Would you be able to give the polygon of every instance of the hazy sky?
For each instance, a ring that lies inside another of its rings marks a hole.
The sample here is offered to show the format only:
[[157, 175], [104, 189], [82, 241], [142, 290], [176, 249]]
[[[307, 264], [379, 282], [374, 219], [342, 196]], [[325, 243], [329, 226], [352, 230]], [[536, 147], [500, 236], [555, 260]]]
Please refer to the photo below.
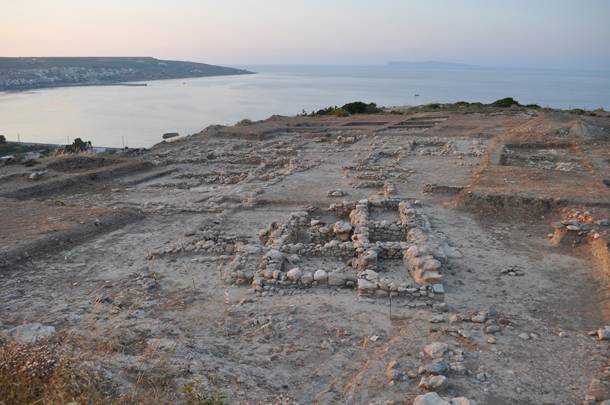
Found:
[[124, 56], [131, 55], [190, 60], [221, 64], [382, 64], [389, 60], [434, 60], [505, 66], [577, 68], [610, 68], [610, 0], [0, 0], [0, 56]]

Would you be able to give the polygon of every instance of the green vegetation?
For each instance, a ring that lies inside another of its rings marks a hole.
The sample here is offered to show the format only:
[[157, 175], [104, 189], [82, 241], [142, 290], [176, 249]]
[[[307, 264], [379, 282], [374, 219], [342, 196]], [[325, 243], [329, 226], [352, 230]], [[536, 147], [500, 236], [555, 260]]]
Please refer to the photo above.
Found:
[[0, 135], [0, 144], [5, 144], [6, 142], [6, 137], [4, 135]]
[[72, 144], [71, 145], [67, 145], [64, 150], [67, 153], [76, 153], [83, 152], [89, 150], [92, 146], [92, 145], [91, 141], [84, 141], [80, 138], [76, 138]]
[[383, 111], [374, 103], [370, 103], [368, 104], [358, 101], [346, 104], [341, 108], [346, 111], [350, 114], [375, 114]]
[[340, 107], [337, 106], [324, 108], [310, 114], [312, 116], [322, 116], [331, 115], [343, 117], [346, 116], [360, 114], [374, 114], [381, 113], [383, 110], [376, 105], [376, 103], [366, 103], [359, 101], [348, 103]]
[[237, 126], [249, 126], [255, 123], [251, 120], [247, 118], [245, 119], [243, 119], [235, 124]]
[[518, 101], [511, 97], [507, 97], [494, 101], [493, 103], [485, 104], [477, 102], [458, 101], [454, 103], [431, 103], [410, 108], [406, 111], [415, 112], [431, 112], [443, 110], [444, 111], [457, 111], [467, 113], [476, 113], [508, 108], [533, 109], [541, 109], [543, 108], [536, 104], [521, 105]]
[[500, 99], [491, 104], [493, 106], [502, 108], [506, 108], [514, 106], [522, 106], [519, 102], [515, 100], [511, 97], [507, 97], [507, 98]]

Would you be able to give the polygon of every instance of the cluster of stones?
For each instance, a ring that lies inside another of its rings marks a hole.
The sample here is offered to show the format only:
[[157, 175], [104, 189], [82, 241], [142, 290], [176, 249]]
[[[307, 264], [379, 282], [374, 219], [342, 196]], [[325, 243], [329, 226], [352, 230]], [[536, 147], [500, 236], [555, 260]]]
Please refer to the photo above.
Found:
[[553, 245], [570, 244], [575, 247], [581, 245], [586, 246], [590, 252], [593, 259], [599, 266], [606, 277], [610, 277], [610, 221], [607, 219], [595, 219], [590, 212], [571, 209], [567, 209], [563, 213], [561, 221], [552, 223], [555, 232], [547, 235]]
[[389, 363], [385, 370], [385, 377], [389, 384], [394, 384], [407, 378], [414, 379], [420, 376], [418, 388], [431, 392], [417, 397], [413, 403], [418, 404], [474, 404], [474, 402], [462, 397], [450, 399], [443, 399], [435, 392], [444, 390], [448, 384], [448, 376], [450, 372], [464, 373], [466, 369], [463, 363], [465, 359], [463, 350], [459, 349], [451, 350], [448, 344], [443, 342], [434, 342], [424, 346], [421, 356], [423, 363], [419, 368], [416, 373], [411, 371], [404, 372], [397, 361], [393, 361]]
[[[584, 400], [581, 404], [588, 405], [600, 404], [609, 405], [610, 403], [610, 358], [606, 357], [606, 361], [602, 371], [598, 376], [592, 378], [587, 388], [587, 392]], [[610, 325], [606, 325], [605, 327], [590, 332], [589, 335], [594, 336], [599, 340], [607, 342], [610, 341]], [[607, 353], [607, 348], [603, 351]]]
[[[466, 341], [474, 342], [474, 336], [480, 334], [475, 330], [479, 329], [483, 334], [488, 344], [496, 344], [498, 339], [498, 334], [502, 334], [505, 329], [513, 330], [513, 325], [510, 319], [500, 317], [494, 310], [488, 311], [480, 311], [465, 313], [453, 313], [448, 315], [435, 315], [429, 321], [437, 326], [430, 327], [431, 331], [439, 332]], [[480, 373], [475, 377], [480, 381], [486, 381], [487, 377], [486, 373]], [[529, 340], [531, 336], [527, 334], [519, 337], [525, 340]], [[443, 323], [448, 323], [448, 325], [442, 326]], [[464, 371], [455, 369], [455, 371]]]
[[185, 254], [192, 253], [203, 253], [215, 255], [234, 255], [236, 250], [236, 245], [240, 240], [239, 236], [232, 234], [225, 234], [217, 229], [209, 229], [195, 233], [189, 233], [185, 236], [195, 236], [197, 237], [180, 242], [163, 249], [152, 251], [148, 257], [149, 260], [167, 255]]
[[415, 152], [419, 155], [439, 156], [454, 155], [459, 153], [454, 143], [451, 141], [434, 137], [436, 138], [414, 139], [409, 142], [407, 146], [409, 151]]
[[439, 242], [435, 241], [431, 236], [431, 226], [427, 218], [412, 205], [406, 201], [401, 201], [398, 207], [401, 221], [407, 230], [407, 247], [403, 252], [403, 258], [409, 269], [415, 282], [422, 284], [439, 284], [442, 277], [440, 273], [442, 265], [442, 261], [446, 260], [446, 256]]
[[[372, 152], [366, 157], [360, 160], [354, 165], [349, 165], [342, 168], [346, 177], [351, 177], [354, 179], [350, 183], [353, 188], [384, 188], [384, 192], [386, 196], [393, 194], [397, 191], [390, 186], [390, 190], [386, 191], [388, 188], [388, 181], [394, 179], [403, 180], [412, 174], [413, 170], [404, 168], [399, 165], [400, 161], [405, 154], [402, 149], [398, 152], [390, 154], [380, 151]], [[379, 164], [379, 160], [388, 157], [394, 159], [393, 163], [389, 164]]]
[[[216, 184], [227, 185], [258, 180], [263, 181], [272, 181], [296, 172], [305, 171], [320, 163], [310, 162], [299, 158], [299, 146], [291, 145], [286, 141], [277, 141], [261, 143], [258, 148], [239, 151], [239, 145], [234, 143], [227, 143], [225, 138], [226, 145], [220, 145], [214, 150], [205, 149], [189, 146], [182, 147], [172, 153], [167, 152], [157, 152], [154, 163], [159, 165], [182, 164], [202, 164], [200, 163], [223, 165], [223, 169], [204, 173], [182, 173], [174, 178], [179, 179], [191, 179], [191, 182], [171, 183], [156, 183], [148, 186], [160, 188], [179, 188], [186, 189], [200, 186], [204, 184]], [[231, 168], [235, 166], [245, 166], [246, 170], [236, 170]]]
[[[270, 227], [259, 232], [259, 239], [266, 249], [252, 280], [255, 290], [262, 291], [266, 285], [279, 286], [295, 285], [305, 287], [324, 285], [340, 287], [356, 287], [360, 295], [371, 297], [406, 296], [413, 297], [434, 297], [445, 292], [440, 284], [442, 261], [446, 258], [439, 245], [430, 236], [430, 225], [428, 220], [411, 202], [388, 198], [371, 198], [352, 203], [338, 203], [330, 205], [328, 212], [333, 213], [339, 218], [350, 219], [328, 224], [312, 217], [311, 212], [306, 211], [292, 213], [288, 221], [282, 224], [273, 223]], [[417, 285], [406, 282], [396, 282], [383, 277], [383, 270], [378, 262], [383, 259], [402, 259], [405, 265], [405, 274], [408, 270]], [[290, 266], [299, 261], [300, 257], [317, 257], [339, 257], [346, 265], [336, 269], [319, 269], [313, 272]], [[370, 221], [370, 212], [372, 210], [398, 210], [400, 221]], [[306, 233], [308, 242], [304, 243], [300, 241]]]
[[247, 171], [226, 170], [221, 172], [216, 171], [204, 173], [180, 173], [174, 177], [178, 179], [195, 179], [199, 180], [195, 185], [190, 184], [189, 187], [198, 186], [204, 184], [220, 184], [225, 185], [236, 184], [247, 179], [251, 172]]
[[435, 392], [429, 392], [429, 393], [422, 395], [417, 396], [412, 405], [476, 405], [476, 402], [465, 397], [445, 398], [441, 397]]
[[552, 223], [552, 227], [555, 229], [555, 233], [573, 233], [579, 236], [588, 237], [595, 239], [599, 238], [603, 232], [601, 229], [606, 228], [610, 226], [610, 222], [608, 219], [594, 220], [594, 219], [590, 212], [571, 209], [565, 212], [561, 221]]

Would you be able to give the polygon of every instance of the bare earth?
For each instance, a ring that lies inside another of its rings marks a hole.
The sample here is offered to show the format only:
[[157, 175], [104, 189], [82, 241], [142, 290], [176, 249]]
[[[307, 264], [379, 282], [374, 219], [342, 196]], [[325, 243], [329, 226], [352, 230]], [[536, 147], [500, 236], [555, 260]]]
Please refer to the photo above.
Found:
[[[207, 392], [224, 394], [226, 403], [411, 404], [417, 396], [434, 391], [447, 400], [461, 396], [480, 404], [594, 404], [610, 398], [609, 351], [604, 329], [610, 320], [608, 292], [610, 192], [610, 117], [603, 113], [592, 116], [542, 110], [487, 108], [477, 112], [404, 110], [392, 113], [346, 117], [277, 117], [233, 127], [210, 127], [196, 136], [160, 144], [139, 155], [104, 158], [89, 156], [46, 158], [33, 168], [15, 164], [0, 168], [0, 326], [5, 340], [34, 341], [40, 336], [18, 332], [15, 327], [37, 323], [55, 328], [50, 333], [87, 359], [81, 364], [102, 376], [114, 399], [137, 392], [163, 402], [186, 402], [182, 387], [196, 381]], [[37, 181], [27, 177], [47, 169]]]

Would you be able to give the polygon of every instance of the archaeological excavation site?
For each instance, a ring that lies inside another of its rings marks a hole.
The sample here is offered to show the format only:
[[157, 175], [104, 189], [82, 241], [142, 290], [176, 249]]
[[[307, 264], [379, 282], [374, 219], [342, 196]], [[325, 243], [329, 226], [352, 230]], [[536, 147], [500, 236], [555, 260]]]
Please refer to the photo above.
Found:
[[149, 149], [70, 153], [2, 162], [0, 177], [0, 404], [20, 404], [35, 391], [45, 404], [373, 404], [378, 405], [610, 404], [610, 250], [610, 113], [459, 103], [386, 109], [376, 114], [316, 114], [241, 122], [233, 126], [211, 126], [197, 134], [165, 140]]

